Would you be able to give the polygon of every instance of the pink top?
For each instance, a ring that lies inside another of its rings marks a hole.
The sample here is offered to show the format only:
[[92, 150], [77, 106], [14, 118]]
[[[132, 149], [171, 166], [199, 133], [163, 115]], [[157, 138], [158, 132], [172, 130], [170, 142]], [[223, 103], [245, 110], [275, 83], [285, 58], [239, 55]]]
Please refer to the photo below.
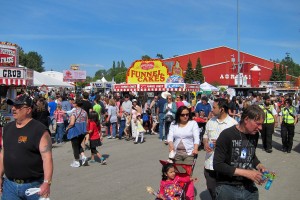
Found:
[[64, 121], [63, 117], [65, 113], [65, 111], [61, 110], [55, 110], [54, 113], [54, 117], [56, 121], [56, 123], [64, 123]]
[[189, 183], [190, 181], [190, 176], [181, 177], [177, 175], [176, 175], [174, 179], [175, 180], [161, 180], [160, 185], [160, 189], [159, 194], [164, 195], [162, 196], [166, 199], [179, 200], [180, 198], [180, 196], [183, 191], [183, 190], [184, 183]]
[[133, 109], [132, 110], [132, 119], [134, 119], [135, 120], [137, 116], [137, 111]]
[[176, 103], [177, 109], [182, 106], [184, 106], [184, 103], [181, 101], [177, 101]]

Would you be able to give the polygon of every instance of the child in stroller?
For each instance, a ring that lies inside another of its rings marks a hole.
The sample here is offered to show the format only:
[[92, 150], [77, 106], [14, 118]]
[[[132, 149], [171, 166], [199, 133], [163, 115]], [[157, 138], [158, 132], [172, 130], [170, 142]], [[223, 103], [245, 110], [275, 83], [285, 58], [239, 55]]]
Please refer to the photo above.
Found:
[[[156, 200], [185, 200], [190, 199], [185, 196], [186, 185], [193, 181], [194, 182], [198, 181], [198, 179], [197, 178], [193, 178], [190, 176], [186, 176], [192, 174], [192, 171], [195, 163], [196, 157], [192, 166], [190, 164], [189, 166], [180, 164], [181, 165], [170, 163], [169, 162], [160, 160], [161, 164], [163, 165], [162, 170], [162, 179], [160, 183], [160, 188], [159, 193], [155, 193], [152, 189], [147, 188], [148, 192], [152, 193], [153, 194], [157, 197]], [[181, 169], [178, 168], [183, 168]]]

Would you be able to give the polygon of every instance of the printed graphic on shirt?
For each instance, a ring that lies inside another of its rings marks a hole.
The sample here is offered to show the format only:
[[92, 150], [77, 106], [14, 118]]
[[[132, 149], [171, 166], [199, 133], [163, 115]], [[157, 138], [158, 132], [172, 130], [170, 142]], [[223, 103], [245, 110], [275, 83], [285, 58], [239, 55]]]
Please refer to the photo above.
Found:
[[254, 145], [256, 141], [254, 140], [256, 139], [250, 139], [248, 140], [232, 140], [232, 148], [231, 165], [238, 168], [247, 169], [252, 169], [253, 167], [253, 163], [252, 163], [254, 155], [255, 155], [255, 147]]
[[26, 143], [28, 138], [26, 137], [28, 136], [19, 136], [18, 141], [18, 143]]

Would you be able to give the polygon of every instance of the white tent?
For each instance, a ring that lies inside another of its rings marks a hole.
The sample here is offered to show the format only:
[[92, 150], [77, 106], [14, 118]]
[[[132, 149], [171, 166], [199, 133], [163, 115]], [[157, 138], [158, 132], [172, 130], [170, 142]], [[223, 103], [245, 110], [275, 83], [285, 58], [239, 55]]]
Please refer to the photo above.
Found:
[[34, 77], [33, 86], [40, 86], [45, 85], [49, 87], [74, 87], [74, 86], [66, 82], [61, 81], [55, 78], [53, 78], [47, 75], [34, 71]]
[[200, 89], [204, 91], [219, 91], [219, 89], [210, 84], [206, 82], [204, 82], [204, 83], [200, 85]]

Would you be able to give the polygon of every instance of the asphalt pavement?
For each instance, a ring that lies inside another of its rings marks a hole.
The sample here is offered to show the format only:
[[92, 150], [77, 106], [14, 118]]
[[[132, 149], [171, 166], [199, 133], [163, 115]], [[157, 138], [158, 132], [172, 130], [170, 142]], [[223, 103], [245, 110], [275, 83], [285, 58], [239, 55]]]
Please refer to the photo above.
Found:
[[[158, 191], [161, 178], [161, 165], [159, 161], [168, 159], [168, 147], [158, 140], [158, 135], [146, 135], [146, 142], [141, 144], [135, 144], [131, 141], [104, 138], [103, 146], [98, 148], [99, 152], [104, 154], [107, 159], [107, 165], [101, 165], [98, 162], [77, 168], [70, 167], [73, 157], [71, 143], [68, 142], [62, 145], [53, 144], [54, 172], [51, 190], [51, 200], [94, 200], [99, 199], [122, 200], [126, 199], [135, 200], [153, 200], [154, 197], [146, 192], [146, 187], [150, 186]], [[299, 184], [300, 178], [298, 171], [300, 168], [300, 124], [296, 126], [293, 149], [290, 154], [281, 152], [281, 141], [280, 134], [274, 132], [273, 139], [273, 152], [269, 154], [261, 150], [261, 139], [256, 152], [259, 159], [269, 169], [276, 172], [277, 176], [270, 189], [266, 191], [263, 186], [258, 186], [259, 190], [260, 199], [265, 200], [272, 199], [276, 200], [291, 199], [296, 199], [300, 198], [300, 188]], [[193, 176], [200, 178], [199, 182], [195, 184], [196, 199], [211, 200], [207, 190], [203, 171], [205, 153], [202, 149], [199, 153]], [[90, 151], [86, 151], [86, 155], [90, 158]]]

